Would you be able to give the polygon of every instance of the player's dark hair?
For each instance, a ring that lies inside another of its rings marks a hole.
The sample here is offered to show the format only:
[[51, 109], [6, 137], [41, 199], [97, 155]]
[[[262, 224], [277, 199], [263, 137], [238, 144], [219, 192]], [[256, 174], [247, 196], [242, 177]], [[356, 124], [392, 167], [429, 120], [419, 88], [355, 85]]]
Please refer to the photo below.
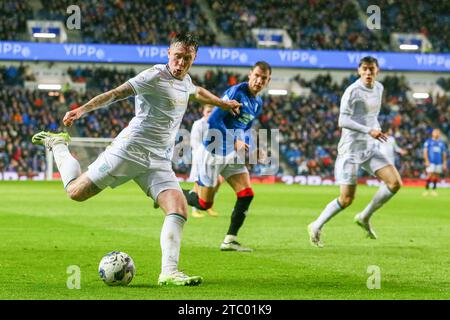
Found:
[[257, 67], [261, 68], [264, 71], [268, 70], [270, 75], [271, 75], [272, 71], [271, 67], [267, 62], [263, 61], [258, 61], [253, 65], [252, 70], [253, 70]]
[[197, 53], [198, 47], [199, 47], [199, 43], [197, 37], [191, 33], [185, 32], [181, 32], [183, 33], [177, 33], [170, 41], [170, 46], [171, 46], [176, 43], [180, 43], [184, 46], [189, 47], [193, 47], [196, 53]]
[[364, 63], [368, 64], [372, 64], [373, 63], [378, 67], [379, 67], [378, 60], [375, 58], [370, 56], [366, 56], [362, 58], [359, 63], [359, 67]]

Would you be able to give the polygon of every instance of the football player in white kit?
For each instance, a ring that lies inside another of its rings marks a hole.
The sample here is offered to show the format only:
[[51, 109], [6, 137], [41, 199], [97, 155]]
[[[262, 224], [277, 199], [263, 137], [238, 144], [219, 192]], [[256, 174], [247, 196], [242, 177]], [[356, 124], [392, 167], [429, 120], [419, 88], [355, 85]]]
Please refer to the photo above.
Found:
[[[208, 127], [209, 127], [207, 121], [210, 115], [214, 108], [214, 105], [205, 104], [202, 111], [203, 117], [195, 121], [192, 126], [191, 131], [190, 138], [190, 142], [192, 158], [192, 164], [189, 178], [188, 182], [189, 181], [195, 182], [193, 190], [198, 193], [198, 185], [196, 181], [198, 176], [197, 163], [201, 157], [201, 154], [199, 150], [207, 133]], [[201, 218], [206, 215], [197, 208], [192, 206], [192, 211], [191, 216], [197, 218]], [[214, 191], [216, 196], [220, 186], [224, 182], [223, 177], [220, 176], [218, 180]], [[206, 210], [209, 216], [216, 217], [219, 215], [212, 207]]]
[[321, 235], [322, 226], [334, 216], [351, 204], [355, 196], [357, 182], [358, 170], [362, 168], [377, 177], [384, 182], [364, 210], [356, 215], [354, 219], [355, 223], [364, 229], [369, 238], [376, 239], [377, 237], [370, 223], [370, 219], [374, 212], [395, 195], [402, 186], [402, 180], [397, 170], [379, 150], [379, 143], [387, 141], [387, 136], [382, 132], [377, 118], [380, 110], [383, 90], [382, 84], [375, 80], [379, 72], [378, 61], [372, 57], [365, 57], [360, 60], [358, 71], [360, 78], [346, 89], [341, 100], [339, 121], [339, 125], [342, 129], [342, 135], [338, 147], [338, 155], [335, 165], [335, 175], [336, 181], [340, 186], [340, 196], [329, 203], [315, 221], [307, 226], [311, 244], [322, 248]]
[[196, 38], [188, 33], [181, 33], [172, 39], [168, 51], [168, 64], [158, 64], [142, 72], [117, 88], [97, 96], [79, 108], [66, 113], [63, 119], [64, 126], [71, 126], [73, 122], [88, 112], [108, 106], [113, 103], [131, 96], [135, 96], [135, 115], [126, 128], [122, 130], [109, 147], [91, 164], [86, 173], [81, 173], [79, 162], [69, 153], [70, 138], [67, 133], [52, 133], [43, 131], [33, 136], [32, 143], [44, 145], [52, 151], [66, 191], [69, 197], [76, 201], [83, 201], [97, 194], [107, 187], [116, 187], [132, 179], [140, 186], [144, 193], [155, 200], [166, 214], [160, 236], [160, 242], [162, 253], [162, 268], [158, 281], [158, 285], [199, 285], [203, 279], [199, 276], [189, 276], [178, 270], [178, 264], [183, 226], [187, 219], [187, 204], [171, 165], [171, 160], [177, 132], [188, 104], [188, 99], [193, 98], [202, 103], [214, 104], [234, 114], [238, 113], [240, 104], [235, 101], [223, 101], [205, 89], [194, 85], [188, 73], [196, 57], [198, 46]]

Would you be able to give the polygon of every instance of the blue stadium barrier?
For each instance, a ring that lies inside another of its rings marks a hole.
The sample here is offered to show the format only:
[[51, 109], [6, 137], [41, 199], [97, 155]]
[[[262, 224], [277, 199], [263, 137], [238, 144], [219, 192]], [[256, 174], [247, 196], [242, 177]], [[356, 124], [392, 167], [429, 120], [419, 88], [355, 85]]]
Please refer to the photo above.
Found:
[[[330, 69], [354, 69], [362, 57], [368, 55], [376, 57], [382, 69], [387, 70], [450, 72], [450, 54], [432, 54], [410, 53], [338, 51], [294, 50], [231, 48], [207, 47], [200, 47], [195, 64], [209, 66], [250, 66], [259, 60], [265, 60], [274, 67], [295, 68]], [[167, 46], [81, 44], [71, 43], [64, 44], [0, 41], [0, 60], [41, 61], [50, 61], [112, 63], [148, 64], [167, 63]]]

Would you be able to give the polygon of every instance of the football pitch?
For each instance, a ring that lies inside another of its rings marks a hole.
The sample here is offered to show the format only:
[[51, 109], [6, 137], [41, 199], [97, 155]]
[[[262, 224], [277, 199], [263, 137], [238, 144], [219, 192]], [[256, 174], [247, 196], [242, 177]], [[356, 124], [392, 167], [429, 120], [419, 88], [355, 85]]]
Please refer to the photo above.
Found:
[[[255, 197], [238, 239], [244, 245], [255, 249], [253, 253], [221, 252], [219, 246], [227, 230], [235, 197], [230, 187], [224, 184], [216, 199], [215, 209], [220, 213], [219, 217], [190, 218], [184, 228], [180, 262], [180, 268], [187, 273], [204, 276], [204, 282], [198, 287], [160, 287], [156, 284], [160, 269], [160, 250], [159, 239], [163, 218], [162, 210], [153, 209], [152, 203], [135, 184], [129, 183], [113, 190], [109, 189], [83, 203], [71, 202], [64, 193], [61, 182], [0, 182], [0, 299], [84, 299], [223, 300], [361, 299], [450, 299], [450, 190], [440, 189], [438, 197], [422, 197], [422, 188], [404, 188], [387, 204], [374, 215], [373, 224], [380, 239], [374, 240], [366, 239], [362, 230], [353, 223], [353, 218], [368, 202], [377, 189], [373, 187], [359, 186], [354, 204], [336, 217], [324, 229], [323, 240], [325, 247], [321, 249], [312, 247], [309, 243], [306, 227], [338, 193], [338, 187], [308, 187], [296, 185], [254, 185]], [[112, 250], [127, 252], [134, 260], [138, 272], [128, 287], [108, 287], [100, 279], [97, 272], [98, 264], [103, 255]], [[72, 275], [70, 266], [78, 266], [80, 271], [80, 289], [68, 289]]]

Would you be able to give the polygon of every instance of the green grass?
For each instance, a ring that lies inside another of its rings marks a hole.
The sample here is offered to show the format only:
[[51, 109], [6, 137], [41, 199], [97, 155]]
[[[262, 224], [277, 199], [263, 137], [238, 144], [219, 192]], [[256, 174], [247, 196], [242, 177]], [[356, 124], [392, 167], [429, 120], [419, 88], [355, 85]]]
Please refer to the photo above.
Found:
[[[222, 214], [217, 218], [190, 219], [184, 228], [180, 266], [187, 274], [197, 274], [204, 277], [204, 283], [198, 287], [158, 287], [156, 283], [160, 268], [159, 234], [163, 219], [162, 211], [153, 209], [152, 204], [132, 182], [113, 190], [109, 189], [86, 202], [80, 204], [67, 199], [60, 182], [0, 182], [0, 299], [253, 299], [450, 299], [450, 190], [439, 190], [439, 197], [421, 197], [422, 188], [405, 188], [374, 216], [373, 223], [379, 237], [378, 241], [365, 239], [362, 231], [352, 222], [353, 216], [367, 204], [376, 189], [360, 186], [354, 204], [324, 227], [324, 249], [310, 247], [306, 227], [337, 194], [338, 187], [311, 187], [279, 185], [254, 185], [256, 197], [238, 239], [245, 245], [255, 249], [254, 253], [220, 252], [218, 248], [228, 227], [230, 215], [235, 200], [232, 190], [225, 185], [217, 197], [216, 210]], [[128, 287], [106, 287], [98, 277], [97, 268], [102, 255], [113, 250], [120, 250], [131, 254], [137, 268], [137, 275]], [[66, 287], [67, 269], [71, 264], [81, 267], [81, 290], [71, 290]], [[381, 267], [381, 290], [369, 290], [366, 285], [369, 264]]]

